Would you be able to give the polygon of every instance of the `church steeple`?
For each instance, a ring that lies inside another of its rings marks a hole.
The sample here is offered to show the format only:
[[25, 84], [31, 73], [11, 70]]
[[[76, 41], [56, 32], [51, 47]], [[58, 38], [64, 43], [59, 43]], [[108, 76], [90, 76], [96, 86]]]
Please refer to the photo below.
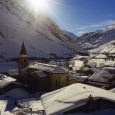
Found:
[[21, 51], [20, 50], [20, 55], [27, 55], [26, 52], [25, 45], [23, 41]]
[[27, 53], [26, 55], [26, 50], [24, 42], [23, 41], [22, 45], [19, 57], [18, 58], [18, 63], [19, 75], [22, 76], [24, 75], [24, 68], [26, 68], [28, 66], [29, 60]]

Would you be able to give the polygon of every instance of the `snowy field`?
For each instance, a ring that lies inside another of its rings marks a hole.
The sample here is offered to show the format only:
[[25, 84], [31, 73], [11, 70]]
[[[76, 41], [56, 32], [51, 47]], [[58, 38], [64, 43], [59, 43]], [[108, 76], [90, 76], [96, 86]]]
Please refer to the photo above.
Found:
[[[8, 72], [8, 70], [18, 69], [18, 63], [16, 62], [0, 62], [0, 73], [3, 72]], [[29, 64], [33, 62], [31, 61], [30, 61]]]
[[0, 72], [8, 72], [6, 71], [14, 69], [18, 68], [17, 62], [0, 62]]

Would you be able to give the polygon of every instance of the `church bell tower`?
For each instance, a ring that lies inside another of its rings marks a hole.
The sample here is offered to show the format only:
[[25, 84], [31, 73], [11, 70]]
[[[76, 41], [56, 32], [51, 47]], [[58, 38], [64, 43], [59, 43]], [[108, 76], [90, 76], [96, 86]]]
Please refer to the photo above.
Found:
[[28, 54], [27, 56], [25, 45], [23, 41], [22, 45], [19, 57], [18, 58], [18, 63], [19, 75], [22, 76], [24, 75], [25, 71], [24, 70], [28, 65], [29, 59], [28, 58]]

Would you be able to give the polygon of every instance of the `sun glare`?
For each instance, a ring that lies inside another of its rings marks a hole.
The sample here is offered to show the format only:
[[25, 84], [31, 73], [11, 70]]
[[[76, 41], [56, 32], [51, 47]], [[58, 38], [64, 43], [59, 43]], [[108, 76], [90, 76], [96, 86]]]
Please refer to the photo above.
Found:
[[35, 11], [41, 11], [46, 10], [48, 4], [47, 0], [29, 0], [29, 2], [32, 7]]

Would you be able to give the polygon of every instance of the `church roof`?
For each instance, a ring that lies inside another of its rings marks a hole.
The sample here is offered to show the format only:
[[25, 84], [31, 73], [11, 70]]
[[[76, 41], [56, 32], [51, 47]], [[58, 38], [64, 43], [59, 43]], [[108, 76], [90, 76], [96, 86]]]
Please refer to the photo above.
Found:
[[46, 77], [47, 75], [42, 71], [35, 71], [36, 74], [40, 77]]
[[47, 64], [41, 63], [33, 63], [31, 64], [30, 64], [29, 68], [33, 68], [38, 70], [41, 71], [49, 72], [54, 73], [67, 73], [68, 71], [64, 68], [60, 66], [56, 65]]

